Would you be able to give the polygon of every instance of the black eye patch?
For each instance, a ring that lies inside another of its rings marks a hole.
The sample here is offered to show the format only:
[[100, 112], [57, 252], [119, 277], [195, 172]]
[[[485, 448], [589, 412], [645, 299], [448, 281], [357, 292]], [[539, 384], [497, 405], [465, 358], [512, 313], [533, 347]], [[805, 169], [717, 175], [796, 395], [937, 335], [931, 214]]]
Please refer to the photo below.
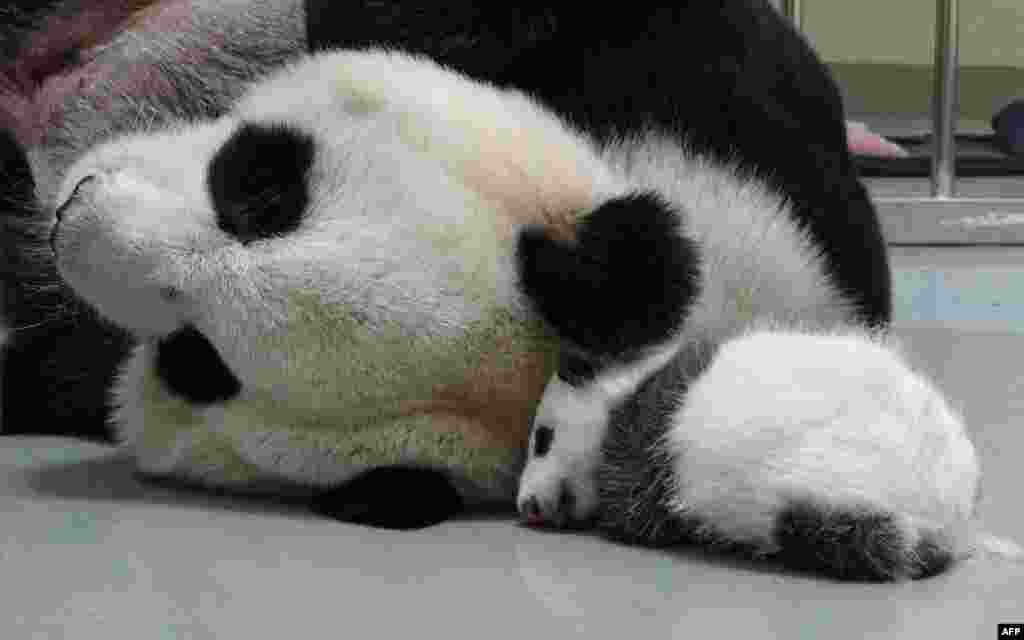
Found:
[[156, 372], [158, 377], [170, 391], [194, 404], [206, 405], [224, 402], [238, 395], [241, 390], [241, 384], [221, 358], [215, 348], [204, 335], [193, 327], [186, 326], [160, 340], [157, 347]]
[[545, 426], [538, 426], [535, 431], [534, 438], [534, 456], [541, 457], [548, 453], [553, 442], [554, 436], [553, 428]]
[[283, 125], [243, 124], [216, 153], [207, 171], [207, 186], [211, 195], [219, 228], [245, 243], [288, 233], [298, 227], [309, 201], [307, 177], [315, 156], [315, 143], [311, 136]]

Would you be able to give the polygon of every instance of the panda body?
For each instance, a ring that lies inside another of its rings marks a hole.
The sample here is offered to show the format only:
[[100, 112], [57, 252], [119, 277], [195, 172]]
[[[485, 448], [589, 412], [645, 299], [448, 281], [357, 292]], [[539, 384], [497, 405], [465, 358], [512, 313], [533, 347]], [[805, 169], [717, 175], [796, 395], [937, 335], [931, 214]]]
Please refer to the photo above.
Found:
[[593, 213], [583, 221], [572, 244], [537, 231], [525, 232], [520, 245], [522, 284], [533, 305], [562, 338], [560, 363], [539, 403], [517, 501], [522, 515], [530, 524], [559, 527], [595, 526], [607, 535], [634, 544], [669, 546], [695, 543], [777, 560], [788, 566], [846, 580], [895, 580], [933, 576], [978, 548], [994, 549], [977, 530], [974, 515], [980, 478], [979, 462], [960, 415], [935, 385], [913, 367], [883, 323], [874, 323], [830, 277], [824, 257], [789, 204], [757, 179], [656, 137], [609, 146], [604, 152], [638, 190], [658, 196], [625, 227]]
[[[93, 149], [70, 168], [56, 202], [63, 213], [53, 238], [63, 279], [110, 320], [141, 338], [117, 383], [114, 421], [121, 440], [134, 451], [143, 470], [223, 486], [248, 487], [275, 479], [317, 488], [337, 485], [374, 466], [410, 463], [453, 470], [469, 498], [509, 498], [518, 472], [530, 416], [557, 354], [554, 338], [524, 304], [516, 286], [515, 230], [529, 223], [569, 232], [580, 212], [623, 188], [590, 144], [522, 94], [485, 87], [418, 57], [378, 51], [322, 55], [288, 68], [259, 84], [223, 120], [128, 136]], [[290, 203], [295, 186], [303, 191], [301, 208], [261, 218], [273, 228], [255, 228], [253, 208], [268, 198]], [[218, 395], [195, 369], [223, 370], [224, 393]], [[202, 355], [194, 366], [172, 364], [183, 349]], [[279, 153], [296, 171], [277, 166], [266, 150]], [[252, 202], [247, 175], [258, 175]], [[295, 151], [313, 145], [312, 155]]]
[[[528, 524], [559, 527], [595, 526], [609, 536], [634, 544], [669, 546], [695, 543], [777, 560], [788, 566], [847, 580], [896, 580], [932, 576], [980, 548], [1002, 556], [1021, 557], [1020, 549], [979, 535], [974, 518], [980, 478], [978, 458], [958, 412], [928, 378], [916, 370], [883, 325], [871, 325], [831, 282], [814, 247], [787, 206], [761, 184], [722, 166], [649, 141], [628, 151], [649, 161], [625, 162], [635, 183], [660, 196], [624, 228], [594, 213], [581, 223], [575, 244], [563, 242], [538, 231], [525, 231], [519, 248], [524, 289], [538, 311], [562, 338], [560, 362], [538, 405], [517, 503]], [[673, 162], [697, 171], [661, 172]], [[662, 257], [685, 255], [682, 280], [678, 263]]]
[[[385, 466], [440, 469], [465, 501], [518, 499], [524, 513], [565, 524], [598, 513], [603, 530], [636, 542], [710, 541], [778, 555], [780, 530], [812, 547], [820, 541], [800, 527], [824, 513], [834, 516], [817, 530], [866, 523], [903, 543], [867, 550], [859, 539], [840, 542], [838, 561], [813, 568], [841, 572], [848, 554], [870, 569], [847, 577], [903, 577], [939, 570], [959, 548], [958, 528], [969, 521], [978, 472], [972, 446], [939, 393], [904, 368], [888, 346], [865, 333], [865, 311], [833, 283], [825, 259], [787, 201], [754, 176], [689, 149], [655, 130], [599, 144], [522, 94], [476, 82], [421, 57], [375, 50], [314, 55], [261, 81], [222, 119], [123, 137], [81, 156], [58, 191], [53, 244], [64, 281], [106, 317], [140, 337], [116, 384], [114, 418], [120, 438], [146, 473], [243, 490], [316, 492], [355, 485]], [[924, 478], [905, 462], [926, 444], [945, 473]], [[852, 406], [846, 423], [814, 404], [788, 402], [786, 393], [818, 397], [823, 407]], [[907, 401], [892, 406], [849, 395], [860, 385]], [[843, 442], [866, 457], [839, 468]], [[532, 417], [535, 424], [525, 474], [518, 482]], [[927, 404], [927, 420], [898, 422]], [[845, 336], [831, 351], [824, 346], [832, 334]], [[903, 431], [880, 419], [892, 412]]]
[[[518, 92], [480, 84], [419, 57], [383, 51], [315, 55], [260, 82], [222, 119], [118, 138], [87, 153], [69, 169], [56, 201], [64, 213], [53, 238], [63, 279], [110, 320], [141, 338], [116, 387], [115, 427], [147, 473], [179, 475], [213, 485], [246, 487], [264, 476], [320, 488], [341, 484], [373, 465], [412, 463], [458, 470], [485, 497], [509, 497], [533, 408], [553, 365], [555, 343], [521, 291], [517, 237], [525, 227], [571, 242], [581, 215], [598, 210], [642, 223], [647, 203], [628, 201], [635, 192], [656, 192], [687, 215], [708, 271], [692, 336], [727, 326], [722, 319], [791, 297], [793, 313], [834, 319], [852, 316], [851, 308], [831, 287], [807, 237], [797, 229], [782, 201], [763, 186], [705, 158], [695, 157], [656, 133], [601, 146]], [[302, 191], [299, 206], [262, 218], [256, 209], [268, 201], [291, 203], [293, 190]], [[225, 372], [212, 383], [170, 354], [179, 350], [198, 354], [194, 368]]]
[[69, 168], [87, 151], [115, 137], [159, 129], [178, 121], [212, 118], [225, 113], [253, 80], [300, 56], [307, 46], [303, 0], [50, 0], [46, 2], [22, 2], [0, 8], [5, 57], [0, 76], [0, 145], [4, 148], [0, 170], [5, 182], [0, 197], [0, 433], [62, 435], [112, 443], [110, 395], [118, 370], [130, 353], [136, 339], [101, 317], [59, 278], [48, 242], [55, 198]]
[[978, 460], [959, 413], [927, 377], [915, 370], [888, 336], [851, 326], [819, 329], [766, 322], [720, 343], [688, 349], [670, 364], [649, 377], [611, 411], [600, 463], [595, 472], [598, 526], [608, 535], [625, 541], [666, 546], [697, 543], [781, 561], [786, 566], [848, 580], [895, 580], [926, 577], [941, 572], [979, 547], [974, 515], [980, 479]]
[[154, 0], [110, 3], [103, 0], [60, 1], [33, 13], [31, 28], [11, 39], [13, 57], [0, 73], [0, 118], [30, 159], [24, 167], [3, 163], [12, 189], [0, 195], [3, 297], [0, 322], [9, 329], [2, 347], [4, 379], [0, 429], [5, 433], [42, 432], [111, 440], [109, 389], [117, 368], [129, 354], [134, 338], [99, 315], [59, 278], [48, 242], [56, 195], [72, 164], [92, 148], [115, 137], [157, 131], [181, 119], [193, 121], [224, 115], [250, 82], [310, 49], [388, 47], [423, 54], [478, 80], [521, 89], [601, 143], [653, 129], [673, 140], [689, 140], [695, 154], [728, 161], [760, 175], [793, 202], [793, 212], [822, 251], [827, 273], [872, 322], [889, 316], [889, 275], [878, 223], [847, 148], [839, 90], [806, 42], [766, 0], [636, 5], [629, 11], [580, 22], [575, 7], [511, 7], [450, 3], [441, 12], [426, 11], [417, 3], [333, 3], [316, 0]]

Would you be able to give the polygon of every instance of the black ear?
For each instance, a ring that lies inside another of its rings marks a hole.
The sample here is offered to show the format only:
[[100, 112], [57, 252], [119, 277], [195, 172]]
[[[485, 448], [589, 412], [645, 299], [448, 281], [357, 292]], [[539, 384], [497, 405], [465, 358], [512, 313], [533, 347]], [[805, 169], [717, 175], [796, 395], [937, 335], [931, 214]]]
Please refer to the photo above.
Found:
[[220, 228], [245, 243], [286, 233], [298, 227], [309, 201], [307, 175], [314, 159], [315, 143], [310, 135], [282, 125], [247, 124], [242, 125], [217, 152], [208, 168], [207, 182]]
[[608, 201], [587, 215], [579, 226], [575, 242], [568, 243], [554, 239], [541, 227], [526, 228], [519, 236], [517, 257], [522, 289], [541, 315], [559, 335], [587, 354], [600, 357], [617, 357], [664, 342], [681, 326], [699, 290], [699, 255], [697, 245], [683, 234], [681, 217], [662, 199], [653, 193], [636, 193]]
[[449, 480], [440, 471], [402, 467], [382, 467], [369, 471], [338, 487], [327, 491], [315, 498], [313, 508], [318, 513], [342, 521], [382, 528], [403, 530], [418, 529], [437, 524], [451, 518], [463, 510], [463, 500]]

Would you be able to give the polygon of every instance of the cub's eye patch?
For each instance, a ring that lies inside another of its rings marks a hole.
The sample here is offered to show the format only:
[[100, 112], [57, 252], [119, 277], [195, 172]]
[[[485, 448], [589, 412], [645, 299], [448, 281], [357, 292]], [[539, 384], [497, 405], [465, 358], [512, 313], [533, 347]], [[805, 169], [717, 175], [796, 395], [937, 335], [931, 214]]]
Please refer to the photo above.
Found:
[[574, 387], [579, 387], [585, 385], [596, 377], [598, 372], [598, 368], [596, 364], [578, 356], [570, 353], [563, 352], [560, 358], [557, 372], [557, 376], [566, 383]]
[[309, 200], [307, 177], [315, 155], [315, 143], [311, 136], [283, 125], [260, 125], [247, 123], [241, 126], [216, 153], [207, 171], [207, 184], [220, 228], [244, 243], [288, 233], [298, 227]]
[[553, 442], [554, 433], [552, 428], [545, 426], [538, 426], [535, 431], [534, 438], [534, 456], [541, 457], [547, 454]]

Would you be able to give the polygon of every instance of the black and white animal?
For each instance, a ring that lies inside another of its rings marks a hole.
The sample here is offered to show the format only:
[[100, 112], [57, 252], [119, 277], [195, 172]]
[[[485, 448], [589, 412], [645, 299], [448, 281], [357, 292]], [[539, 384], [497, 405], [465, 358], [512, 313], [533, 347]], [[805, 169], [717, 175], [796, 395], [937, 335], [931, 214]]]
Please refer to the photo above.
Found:
[[592, 524], [620, 540], [660, 546], [696, 542], [777, 558], [788, 564], [845, 579], [886, 580], [932, 576], [976, 547], [1019, 551], [978, 532], [973, 521], [979, 482], [978, 459], [959, 414], [927, 376], [914, 369], [881, 325], [867, 322], [857, 300], [840, 290], [827, 268], [828, 253], [816, 244], [793, 207], [761, 181], [655, 135], [604, 146], [601, 155], [632, 191], [588, 213], [569, 242], [537, 228], [524, 230], [517, 247], [523, 292], [562, 340], [560, 363], [539, 404], [518, 497], [519, 510], [529, 523], [559, 527]]
[[[972, 448], [940, 394], [901, 362], [879, 332], [889, 316], [889, 275], [877, 221], [848, 155], [838, 91], [802, 39], [762, 2], [690, 3], [677, 8], [646, 7], [581, 24], [563, 10], [454, 7], [435, 25], [414, 5], [311, 2], [231, 5], [205, 1], [152, 3], [132, 18], [144, 31], [117, 37], [41, 88], [21, 114], [43, 115], [39, 122], [14, 119], [45, 215], [21, 220], [5, 238], [6, 317], [15, 328], [7, 349], [4, 427], [62, 423], [107, 422], [106, 369], [136, 344], [118, 374], [112, 423], [145, 472], [241, 489], [318, 492], [320, 507], [336, 516], [386, 526], [426, 524], [447, 516], [469, 499], [513, 500], [532, 414], [541, 399], [519, 495], [527, 517], [558, 524], [598, 517], [605, 530], [634, 541], [666, 544], [686, 539], [745, 545], [849, 577], [897, 577], [933, 573], [961, 550], [978, 474]], [[233, 102], [251, 80], [298, 56], [306, 16], [312, 47], [389, 44], [431, 56], [476, 82], [419, 58], [377, 51], [340, 53], [289, 66]], [[27, 415], [33, 389], [60, 399], [53, 416]], [[35, 241], [50, 239], [64, 280], [53, 281], [49, 248]], [[927, 458], [950, 463], [923, 476]], [[496, 87], [528, 88], [535, 100]]]
[[[297, 3], [262, 4], [246, 14], [206, 1], [183, 13], [197, 31], [158, 29], [159, 13], [146, 37], [124, 37], [86, 69], [93, 76], [108, 66], [125, 72], [97, 79], [83, 99], [62, 105], [61, 123], [28, 147], [43, 214], [24, 225], [34, 243], [7, 249], [19, 261], [12, 287], [28, 302], [4, 311], [44, 330], [16, 328], [8, 348], [5, 406], [53, 407], [67, 421], [109, 416], [108, 377], [93, 370], [124, 358], [126, 329], [136, 346], [118, 372], [112, 425], [146, 472], [248, 490], [311, 490], [332, 515], [385, 526], [409, 526], [441, 520], [474, 499], [514, 500], [531, 418], [540, 399], [532, 453], [519, 490], [525, 514], [555, 523], [587, 518], [600, 497], [605, 528], [637, 541], [669, 541], [649, 532], [690, 531], [689, 537], [740, 542], [763, 552], [787, 549], [769, 526], [802, 514], [805, 528], [849, 530], [848, 509], [815, 526], [823, 505], [851, 506], [840, 493], [788, 494], [766, 480], [778, 516], [725, 527], [702, 511], [670, 510], [660, 500], [689, 486], [644, 454], [684, 420], [643, 401], [653, 393], [674, 408], [696, 404], [695, 388], [741, 398], [757, 389], [731, 391], [713, 355], [768, 321], [786, 330], [855, 336], [885, 324], [889, 314], [889, 274], [877, 220], [846, 150], [838, 91], [805, 43], [763, 2], [692, 3], [673, 9], [637, 6], [634, 14], [580, 24], [559, 10], [453, 8], [463, 19], [423, 27], [423, 13], [407, 5], [306, 3], [313, 46], [389, 43], [426, 54], [474, 77], [472, 81], [417, 58], [373, 52], [337, 54], [288, 68], [256, 87], [232, 110], [248, 81], [294, 58], [302, 42]], [[882, 505], [868, 493], [858, 508], [876, 534], [898, 529], [904, 538], [882, 552], [841, 541], [830, 549], [883, 569], [846, 571], [848, 576], [927, 574], [957, 552], [963, 537], [937, 542], [934, 557], [916, 565], [907, 549], [926, 551], [935, 537], [901, 519], [914, 501]], [[776, 461], [803, 444], [799, 433], [755, 454]], [[5, 425], [55, 424], [56, 420], [18, 410], [4, 413]], [[960, 508], [971, 481], [971, 461], [944, 506]], [[64, 280], [51, 280], [50, 229], [56, 212], [61, 219], [52, 236]], [[248, 34], [226, 49], [212, 46], [222, 31]], [[193, 55], [201, 49], [203, 65], [171, 64], [167, 58]], [[146, 70], [137, 86], [118, 84], [135, 69]], [[657, 449], [684, 461], [680, 444]], [[35, 388], [58, 403], [30, 402]], [[839, 573], [844, 557], [818, 567]], [[723, 423], [750, 425], [742, 411]], [[913, 443], [895, 443], [888, 452], [912, 451]], [[500, 86], [529, 89], [535, 101]], [[825, 338], [799, 334], [797, 345]]]
[[885, 322], [889, 313], [889, 275], [877, 221], [848, 151], [840, 95], [826, 69], [799, 35], [763, 0], [691, 1], [672, 6], [634, 2], [628, 12], [599, 12], [582, 22], [575, 6], [522, 6], [499, 3], [333, 2], [326, 0], [24, 0], [0, 8], [0, 40], [6, 59], [0, 67], [0, 127], [10, 129], [12, 140], [0, 135], [0, 316], [3, 366], [0, 432], [69, 434], [111, 439], [109, 391], [119, 366], [129, 354], [135, 339], [97, 314], [58, 278], [47, 241], [55, 195], [71, 164], [87, 151], [119, 135], [224, 115], [251, 82], [311, 49], [385, 47], [422, 54], [474, 79], [524, 91], [601, 143], [653, 129], [719, 161], [732, 162], [760, 176], [789, 200], [815, 242], [823, 248], [827, 271], [842, 290], [857, 300], [866, 320]]
[[[471, 80], [424, 57], [380, 50], [335, 52], [303, 59], [255, 85], [226, 116], [124, 136], [90, 150], [71, 166], [56, 193], [51, 241], [61, 276], [84, 300], [139, 341], [116, 383], [114, 419], [122, 441], [148, 473], [243, 490], [306, 487], [329, 513], [402, 526], [423, 517], [418, 504], [366, 504], [365, 477], [389, 467], [390, 496], [446, 507], [462, 500], [511, 500], [516, 493], [527, 425], [535, 413], [530, 459], [518, 488], [520, 507], [529, 517], [559, 524], [599, 515], [604, 528], [635, 541], [664, 544], [692, 539], [746, 546], [849, 578], [910, 578], [939, 571], [968, 546], [979, 470], [973, 447], [943, 396], [870, 332], [883, 312], [838, 285], [825, 252], [787, 201], [760, 179], [655, 130], [599, 143], [524, 94]], [[438, 472], [454, 489], [434, 489], [408, 467]]]
[[[525, 7], [452, 2], [441, 11], [415, 3], [333, 3], [322, 0], [150, 0], [60, 0], [44, 3], [20, 3], [0, 10], [19, 31], [3, 41], [9, 64], [0, 67], [0, 116], [12, 137], [0, 137], [3, 183], [0, 187], [0, 276], [3, 324], [2, 433], [42, 432], [108, 438], [115, 429], [111, 389], [139, 339], [113, 323], [57, 275], [50, 239], [58, 196], [72, 166], [97, 147], [118, 137], [192, 126], [225, 115], [251, 82], [299, 56], [306, 47], [360, 49], [377, 44], [422, 54], [480, 81], [527, 90], [538, 102], [601, 144], [651, 129], [715, 161], [728, 161], [764, 179], [787, 198], [819, 247], [833, 281], [857, 303], [866, 322], [885, 322], [889, 313], [889, 274], [876, 218], [847, 151], [841, 101], [833, 81], [805, 42], [765, 1], [685, 2], [676, 8], [636, 3], [628, 14], [602, 14], [582, 23], [573, 7]], [[446, 401], [479, 421], [492, 422], [481, 441], [500, 454], [478, 468], [480, 478], [514, 487], [528, 435], [528, 423], [558, 354], [545, 342], [541, 356], [498, 362], [517, 371], [476, 386], [490, 412], [478, 411], [460, 395]], [[365, 512], [365, 522], [392, 523], [414, 503], [424, 508], [411, 522], [427, 523], [446, 517], [460, 503], [447, 499], [397, 501], [396, 495], [408, 496], [408, 471], [389, 468], [394, 456], [380, 455], [352, 440], [363, 468], [382, 472], [360, 476], [362, 492], [376, 507]], [[204, 388], [194, 397], [212, 405], [235, 386], [197, 333], [184, 332], [166, 341], [163, 373]], [[427, 429], [383, 430], [384, 440], [404, 442], [404, 460], [422, 467], [463, 465], [459, 454], [439, 454], [430, 446], [438, 420], [421, 418]], [[154, 136], [139, 163], [169, 162], [188, 146], [166, 153]], [[197, 149], [188, 159], [195, 176], [209, 170], [210, 156]], [[445, 496], [446, 481], [417, 482]], [[404, 369], [416, 371], [419, 360], [410, 357]], [[497, 459], [506, 471], [492, 475]], [[251, 149], [241, 142], [229, 150]]]
[[253, 81], [306, 51], [306, 26], [302, 0], [14, 0], [0, 8], [0, 167], [0, 434], [38, 433], [112, 440], [110, 391], [119, 365], [126, 359], [135, 340], [102, 318], [59, 279], [47, 240], [53, 215], [53, 200], [69, 166], [86, 151], [119, 135], [165, 125], [172, 121], [205, 119], [223, 115]]

